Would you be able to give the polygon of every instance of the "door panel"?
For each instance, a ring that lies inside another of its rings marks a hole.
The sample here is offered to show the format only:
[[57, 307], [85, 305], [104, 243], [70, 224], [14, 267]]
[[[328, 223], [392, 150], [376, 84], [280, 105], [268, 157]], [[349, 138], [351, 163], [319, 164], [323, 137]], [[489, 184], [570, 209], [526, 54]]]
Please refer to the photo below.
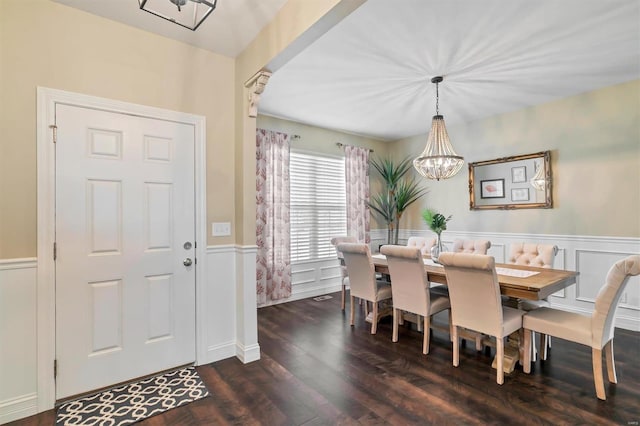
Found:
[[[56, 105], [57, 140], [56, 151], [56, 356], [58, 363], [58, 376], [56, 382], [56, 398], [63, 398], [192, 362], [195, 358], [195, 265], [185, 267], [182, 260], [195, 257], [194, 172], [194, 129], [191, 125], [64, 105]], [[185, 250], [183, 243], [192, 242], [192, 247]]]

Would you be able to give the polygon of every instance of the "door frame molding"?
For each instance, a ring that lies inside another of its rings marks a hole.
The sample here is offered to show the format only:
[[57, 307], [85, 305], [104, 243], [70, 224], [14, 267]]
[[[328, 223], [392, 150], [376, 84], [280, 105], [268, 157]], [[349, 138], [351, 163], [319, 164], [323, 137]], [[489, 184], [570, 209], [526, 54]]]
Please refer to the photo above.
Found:
[[53, 143], [53, 130], [49, 127], [55, 123], [55, 104], [62, 104], [124, 114], [176, 122], [194, 126], [195, 146], [194, 154], [195, 206], [196, 259], [200, 260], [196, 267], [196, 314], [195, 329], [196, 345], [195, 352], [197, 365], [206, 359], [206, 276], [207, 221], [206, 210], [206, 117], [109, 99], [43, 87], [37, 87], [37, 147], [37, 319], [36, 328], [37, 350], [37, 392], [39, 412], [53, 408], [55, 403], [54, 361], [55, 357], [55, 310], [56, 306], [55, 293], [55, 263], [53, 259], [53, 244], [55, 240], [55, 147]]

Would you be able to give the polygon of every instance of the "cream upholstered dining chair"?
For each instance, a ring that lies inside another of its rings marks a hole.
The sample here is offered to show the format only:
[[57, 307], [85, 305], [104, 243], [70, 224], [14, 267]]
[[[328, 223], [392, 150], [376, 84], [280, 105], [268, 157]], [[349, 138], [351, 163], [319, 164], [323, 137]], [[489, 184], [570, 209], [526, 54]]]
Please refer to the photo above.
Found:
[[451, 251], [455, 253], [462, 253], [479, 254], [486, 255], [488, 250], [491, 246], [491, 242], [486, 240], [471, 240], [455, 239], [453, 245], [452, 249]]
[[[540, 244], [532, 243], [519, 242], [511, 244], [507, 262], [511, 264], [530, 266], [542, 268], [553, 268], [554, 262], [558, 249], [557, 245], [547, 244]], [[520, 300], [517, 305], [521, 310], [529, 311], [550, 305], [547, 299], [541, 300]], [[541, 336], [541, 340], [539, 346], [541, 359], [545, 360], [547, 357], [547, 350], [551, 343], [549, 336]], [[535, 361], [537, 352], [534, 336], [532, 336], [532, 344], [531, 346], [533, 361]]]
[[432, 247], [436, 244], [436, 238], [429, 238], [413, 236], [408, 238], [406, 246], [414, 248], [419, 248], [423, 256], [430, 255], [430, 251]]
[[423, 354], [428, 354], [430, 338], [431, 316], [450, 308], [449, 297], [439, 294], [431, 294], [424, 268], [423, 256], [420, 248], [389, 245], [381, 246], [380, 252], [386, 256], [392, 285], [391, 285], [393, 304], [393, 331], [392, 342], [398, 342], [398, 327], [403, 310], [423, 317]]
[[[342, 253], [337, 250], [338, 244], [345, 243], [357, 243], [357, 238], [350, 236], [339, 236], [331, 238], [331, 243], [336, 249], [337, 255], [339, 259], [343, 259]], [[348, 278], [346, 266], [341, 265], [341, 272], [342, 276], [341, 281], [342, 288], [341, 295], [341, 308], [344, 312], [345, 309], [346, 293], [346, 288], [348, 285]]]
[[630, 277], [640, 275], [640, 255], [633, 255], [616, 262], [608, 272], [605, 284], [600, 290], [595, 300], [595, 309], [591, 316], [544, 307], [530, 312], [525, 315], [523, 322], [525, 341], [525, 356], [523, 367], [525, 373], [530, 373], [530, 348], [532, 331], [550, 335], [587, 346], [592, 347], [592, 362], [594, 381], [597, 398], [602, 400], [606, 399], [602, 367], [602, 352], [604, 348], [609, 383], [617, 383], [614, 360], [613, 346], [615, 313], [620, 298]]
[[495, 268], [495, 261], [492, 256], [463, 253], [455, 253], [445, 252], [440, 254], [439, 260], [444, 267], [448, 284], [451, 307], [451, 322], [453, 338], [453, 366], [459, 366], [459, 356], [458, 328], [461, 327], [495, 337], [496, 341], [497, 383], [502, 385], [504, 381], [504, 338], [516, 331], [521, 330], [524, 311], [504, 306], [501, 304], [500, 289]]
[[373, 316], [372, 319], [371, 334], [375, 334], [377, 330], [377, 325], [380, 318], [391, 313], [391, 311], [380, 311], [378, 305], [380, 301], [391, 299], [392, 295], [391, 291], [391, 287], [388, 283], [376, 280], [375, 269], [371, 256], [370, 250], [367, 244], [349, 243], [342, 243], [337, 246], [338, 250], [343, 255], [347, 270], [350, 289], [350, 324], [354, 326], [355, 312], [355, 307], [354, 298], [357, 297], [365, 300], [365, 307], [367, 301], [372, 302], [373, 308], [372, 312]]
[[[487, 240], [477, 240], [455, 239], [453, 245], [451, 252], [458, 253], [479, 254], [486, 255], [488, 250], [491, 246], [491, 242]], [[475, 339], [476, 350], [482, 350], [482, 336], [478, 335]], [[434, 288], [434, 291], [442, 293], [449, 291], [444, 286], [438, 286]]]

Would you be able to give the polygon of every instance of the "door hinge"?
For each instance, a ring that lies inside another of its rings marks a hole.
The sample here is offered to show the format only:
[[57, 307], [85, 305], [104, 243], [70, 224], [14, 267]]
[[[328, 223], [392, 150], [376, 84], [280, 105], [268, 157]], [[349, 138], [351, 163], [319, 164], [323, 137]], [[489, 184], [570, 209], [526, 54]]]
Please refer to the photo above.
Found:
[[56, 260], [57, 258], [57, 244], [55, 241], [53, 244], [53, 260]]
[[54, 359], [53, 368], [54, 375], [54, 379], [57, 378], [58, 367], [57, 360], [58, 359]]
[[197, 264], [197, 258], [194, 258], [194, 263]]
[[57, 126], [55, 125], [56, 124], [48, 126], [52, 129], [53, 137], [53, 142], [54, 144], [57, 143]]

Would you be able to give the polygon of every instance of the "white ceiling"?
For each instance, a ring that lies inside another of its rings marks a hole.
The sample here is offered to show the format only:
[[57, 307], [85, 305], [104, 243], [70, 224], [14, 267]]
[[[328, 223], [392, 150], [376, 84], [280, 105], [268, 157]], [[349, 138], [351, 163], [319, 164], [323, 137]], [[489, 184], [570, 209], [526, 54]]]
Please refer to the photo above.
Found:
[[430, 82], [431, 76], [444, 75], [444, 82], [440, 84], [440, 111], [448, 125], [458, 122], [467, 122], [640, 78], [640, 0], [436, 0], [369, 0], [301, 53], [275, 72], [267, 85], [259, 106], [259, 112], [321, 127], [390, 140], [427, 133], [435, 110], [435, 85]]
[[[445, 79], [440, 86], [440, 111], [448, 124], [467, 122], [640, 78], [640, 0], [368, 0], [309, 47], [275, 72], [267, 85], [259, 106], [260, 113], [327, 128], [389, 140], [427, 133], [435, 110], [435, 87], [430, 81], [432, 76], [443, 75]], [[195, 33], [138, 9], [138, 0], [53, 0], [114, 20], [232, 57], [240, 53], [288, 0], [219, 0], [216, 9]]]
[[140, 9], [138, 0], [52, 0], [60, 3], [151, 32], [230, 57], [236, 57], [252, 41], [266, 24], [270, 22], [287, 0], [218, 0], [217, 7], [195, 32], [181, 27], [173, 23], [164, 20]]

